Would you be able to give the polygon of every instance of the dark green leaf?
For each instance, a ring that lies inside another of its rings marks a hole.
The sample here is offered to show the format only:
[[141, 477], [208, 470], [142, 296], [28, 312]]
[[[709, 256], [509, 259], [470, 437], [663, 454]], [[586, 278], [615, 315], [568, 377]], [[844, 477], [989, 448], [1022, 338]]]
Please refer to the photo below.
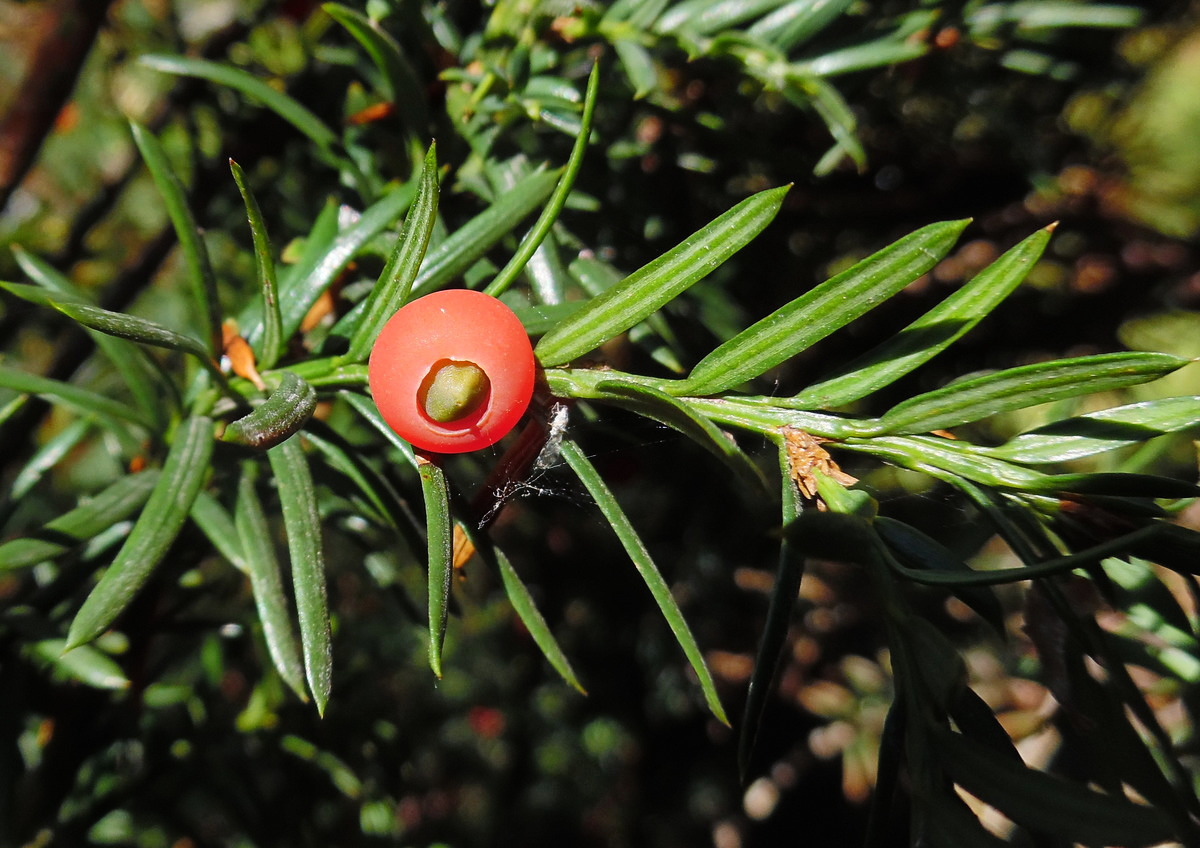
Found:
[[88, 419], [79, 419], [71, 422], [45, 442], [23, 466], [11, 483], [8, 496], [11, 501], [17, 502], [32, 490], [46, 473], [77, 447], [92, 429], [94, 422]]
[[773, 10], [782, 0], [684, 0], [673, 5], [659, 18], [654, 27], [655, 31], [661, 33], [671, 33], [686, 29], [690, 34], [703, 35], [719, 32]]
[[160, 475], [156, 469], [124, 476], [96, 495], [82, 500], [79, 505], [47, 523], [40, 531], [28, 537], [13, 539], [0, 545], [0, 572], [26, 567], [58, 556], [85, 542], [132, 515], [144, 505]]
[[193, 501], [190, 518], [208, 539], [215, 549], [237, 569], [245, 574], [249, 575], [249, 566], [240, 542], [234, 520], [229, 513], [214, 496], [202, 490]]
[[[781, 544], [777, 570], [747, 692], [738, 744], [738, 765], [742, 781], [746, 780], [758, 732], [769, 694], [777, 675], [804, 572], [805, 553], [790, 540], [786, 530]], [[787, 451], [781, 446], [779, 452], [782, 487], [782, 525], [785, 529], [799, 516], [801, 509], [799, 492], [791, 478], [791, 470]]]
[[568, 684], [581, 693], [586, 694], [567, 658], [535, 604], [532, 596], [503, 552], [497, 549], [495, 553], [497, 563], [506, 594], [522, 622], [550, 664]]
[[707, 275], [753, 239], [776, 216], [789, 186], [761, 192], [746, 199], [674, 248], [632, 274], [568, 318], [541, 339], [535, 350], [540, 362], [547, 367], [563, 364], [587, 352], [639, 322]]
[[290, 439], [268, 450], [267, 455], [277, 483], [290, 556], [294, 593], [299, 621], [305, 668], [309, 686], [319, 713], [323, 715], [330, 695], [332, 666], [330, 627], [325, 580], [321, 521], [318, 511], [311, 473], [303, 449], [298, 440]]
[[1149, 353], [1114, 353], [1060, 360], [1013, 368], [980, 377], [958, 381], [942, 388], [901, 402], [879, 419], [876, 432], [892, 434], [921, 433], [975, 421], [1000, 413], [1081, 395], [1124, 388], [1157, 379], [1188, 364], [1189, 360], [1167, 354]]
[[420, 83], [415, 72], [396, 42], [372, 21], [358, 11], [337, 3], [326, 3], [321, 8], [346, 29], [360, 43], [380, 72], [383, 96], [396, 105], [410, 134], [423, 135], [428, 124], [424, 97], [425, 86]]
[[437, 677], [442, 677], [442, 649], [446, 631], [453, 556], [453, 533], [448, 491], [445, 476], [440, 467], [428, 460], [422, 460], [418, 465], [426, 512], [426, 525], [428, 545], [428, 604], [429, 634], [428, 655], [431, 668]]
[[589, 141], [599, 85], [599, 64], [595, 63], [592, 69], [588, 82], [579, 130], [568, 161], [551, 196], [533, 226], [520, 243], [515, 254], [487, 287], [484, 292], [498, 297], [512, 284], [546, 237], [566, 202], [580, 168]]
[[308, 109], [292, 98], [278, 91], [265, 82], [238, 68], [206, 60], [176, 56], [152, 54], [143, 56], [139, 60], [142, 64], [162, 72], [205, 79], [219, 84], [228, 86], [261, 103], [310, 138], [322, 150], [330, 152], [337, 141], [337, 135]]
[[366, 359], [379, 333], [390, 318], [407, 300], [422, 263], [436, 219], [440, 191], [437, 170], [436, 144], [431, 144], [427, 152], [414, 204], [405, 221], [403, 232], [378, 280], [368, 296], [363, 313], [352, 335], [346, 361], [357, 362]]
[[271, 245], [259, 205], [247, 183], [243, 169], [231, 158], [229, 164], [245, 206], [253, 241], [257, 273], [262, 293], [263, 321], [263, 331], [257, 351], [257, 367], [264, 370], [272, 368], [284, 352], [286, 340], [283, 335], [275, 263]]
[[722, 723], [729, 724], [716, 691], [715, 683], [704, 661], [703, 656], [668, 586], [641, 540], [609, 489], [581, 449], [570, 440], [564, 439], [561, 446], [562, 455], [587, 489], [616, 535], [653, 596], [698, 678], [710, 711]]
[[749, 492], [762, 493], [766, 488], [766, 481], [761, 471], [732, 438], [707, 419], [697, 414], [689, 406], [663, 391], [649, 386], [610, 379], [597, 385], [597, 389], [605, 395], [608, 401], [679, 431], [721, 460], [738, 478]]
[[854, 0], [791, 0], [758, 21], [747, 30], [748, 35], [765, 41], [786, 52], [800, 45], [832, 23], [851, 6]]
[[0, 387], [23, 393], [37, 395], [55, 403], [60, 403], [81, 413], [98, 416], [103, 419], [130, 422], [148, 430], [151, 424], [137, 410], [99, 394], [68, 383], [28, 373], [0, 364]]
[[969, 221], [961, 220], [930, 225], [876, 253], [789, 303], [720, 346], [697, 364], [681, 388], [681, 393], [704, 395], [717, 394], [739, 385], [782, 363], [889, 298], [928, 270], [948, 252]]
[[172, 169], [160, 142], [150, 131], [135, 122], [131, 122], [133, 138], [165, 203], [168, 214], [179, 240], [193, 296], [197, 309], [204, 349], [211, 355], [216, 355], [221, 349], [221, 323], [215, 277], [204, 241], [193, 217], [182, 185]]
[[247, 415], [230, 423], [222, 435], [222, 440], [260, 449], [268, 449], [291, 437], [309, 421], [316, 407], [317, 397], [313, 386], [291, 371], [283, 371], [279, 386], [260, 404]]
[[882, 344], [838, 369], [837, 375], [807, 388], [785, 403], [800, 408], [828, 408], [842, 405], [861, 398], [889, 384], [935, 356], [973, 327], [1017, 287], [1037, 262], [1050, 238], [1051, 228], [1044, 228], [1011, 249], [938, 305]]
[[68, 649], [84, 644], [99, 636], [126, 607], [164, 556], [182, 528], [195, 498], [207, 476], [214, 443], [212, 420], [202, 416], [193, 416], [182, 423], [176, 433], [161, 473], [139, 517], [124, 544], [72, 622], [67, 639]]
[[51, 667], [67, 678], [78, 681], [93, 688], [109, 690], [123, 690], [129, 688], [130, 682], [119, 665], [108, 655], [89, 645], [81, 645], [67, 651], [65, 639], [49, 639], [36, 642], [31, 646], [32, 652], [40, 662]]
[[300, 648], [293, 629], [274, 546], [273, 537], [256, 490], [254, 481], [256, 465], [246, 462], [239, 480], [235, 520], [236, 533], [246, 560], [248, 574], [265, 641], [274, 665], [283, 680], [301, 699], [306, 701], [305, 674]]
[[1124, 797], [1101, 793], [1024, 766], [980, 743], [942, 727], [930, 728], [936, 740], [935, 751], [950, 777], [974, 796], [996, 808], [1019, 825], [1066, 840], [1097, 846], [1121, 845], [1130, 848], [1158, 844], [1175, 836], [1170, 821], [1155, 808], [1133, 803]]
[[1036, 492], [1063, 492], [1086, 495], [1109, 495], [1130, 498], [1188, 498], [1200, 496], [1200, 487], [1188, 481], [1147, 474], [1115, 473], [1090, 473], [1051, 475], [1044, 476], [1031, 483], [1028, 488]]

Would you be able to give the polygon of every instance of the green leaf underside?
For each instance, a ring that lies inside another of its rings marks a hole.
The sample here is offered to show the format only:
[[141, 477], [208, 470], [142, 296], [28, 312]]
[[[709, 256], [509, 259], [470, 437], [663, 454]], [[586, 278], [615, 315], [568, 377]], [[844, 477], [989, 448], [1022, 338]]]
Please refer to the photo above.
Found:
[[1151, 353], [1115, 353], [1059, 360], [1014, 368], [983, 376], [956, 382], [937, 390], [920, 395], [896, 405], [877, 421], [877, 433], [896, 435], [922, 433], [976, 421], [999, 413], [1086, 394], [1125, 388], [1154, 380], [1188, 364], [1189, 360], [1167, 354]]
[[290, 557], [294, 594], [299, 622], [304, 663], [309, 689], [320, 714], [324, 713], [331, 690], [332, 663], [330, 625], [326, 589], [320, 518], [311, 474], [305, 454], [298, 440], [290, 439], [266, 451], [271, 468], [276, 479]]
[[1013, 762], [1011, 758], [998, 756], [983, 744], [941, 727], [931, 728], [936, 740], [934, 748], [940, 762], [952, 779], [973, 795], [994, 807], [1018, 824], [1038, 833], [1049, 834], [1057, 838], [1092, 845], [1149, 846], [1165, 841], [1175, 836], [1170, 821], [1157, 809], [1132, 802], [1123, 797], [1104, 794]]
[[534, 352], [543, 366], [561, 365], [589, 351], [641, 321], [710, 273], [760, 233], [775, 216], [789, 187], [785, 186], [761, 192], [746, 199], [663, 255], [644, 266], [570, 316], [543, 337]]
[[244, 555], [253, 595], [268, 652], [276, 669], [286, 684], [303, 700], [307, 700], [304, 666], [298, 641], [294, 632], [283, 587], [279, 563], [274, 549], [273, 536], [255, 487], [253, 469], [254, 465], [247, 463], [239, 480], [235, 518], [236, 533]]
[[144, 505], [160, 475], [158, 470], [151, 469], [140, 473], [123, 476], [101, 492], [83, 501], [77, 506], [47, 523], [43, 529], [28, 537], [12, 539], [0, 545], [0, 572], [26, 567], [57, 557], [132, 515]]
[[888, 385], [935, 356], [967, 332], [1004, 300], [1026, 277], [1044, 251], [1051, 234], [1049, 228], [1038, 231], [1011, 249], [938, 305], [883, 343], [839, 369], [839, 374], [807, 388], [783, 404], [789, 407], [804, 408], [830, 408], [850, 403]]
[[421, 461], [418, 469], [425, 503], [428, 550], [428, 606], [429, 632], [428, 655], [431, 669], [438, 678], [442, 677], [442, 650], [447, 624], [449, 595], [451, 586], [453, 551], [453, 533], [448, 490], [445, 476], [440, 467], [429, 461]]
[[516, 613], [547, 660], [567, 684], [581, 693], [586, 694], [567, 658], [535, 604], [532, 596], [503, 552], [497, 549], [495, 553], [498, 567], [506, 594]]
[[1028, 464], [1060, 463], [1140, 443], [1159, 435], [1200, 427], [1200, 396], [1187, 396], [1140, 402], [1085, 414], [1048, 424], [1018, 435], [999, 447], [978, 447], [979, 451], [991, 457]]
[[698, 646], [667, 584], [635, 530], [613, 495], [581, 449], [572, 441], [564, 439], [561, 446], [562, 455], [588, 491], [616, 535], [650, 591], [699, 680], [707, 705], [714, 716], [724, 724], [729, 723], [716, 691], [715, 683]]
[[721, 345], [701, 360], [674, 394], [712, 395], [734, 388], [780, 364], [886, 300], [931, 268], [948, 253], [969, 221], [959, 220], [929, 225], [865, 259], [782, 307]]
[[88, 642], [100, 635], [126, 607], [162, 559], [177, 536], [208, 473], [213, 447], [213, 422], [204, 416], [193, 416], [182, 423], [177, 431], [162, 470], [137, 521], [120, 550], [73, 620], [67, 637], [68, 649]]
[[363, 314], [352, 336], [346, 359], [354, 363], [366, 359], [379, 333], [387, 321], [407, 300], [425, 255], [435, 222], [439, 197], [436, 151], [436, 145], [431, 145], [427, 152], [414, 203], [405, 221], [403, 231], [385, 267], [367, 299]]

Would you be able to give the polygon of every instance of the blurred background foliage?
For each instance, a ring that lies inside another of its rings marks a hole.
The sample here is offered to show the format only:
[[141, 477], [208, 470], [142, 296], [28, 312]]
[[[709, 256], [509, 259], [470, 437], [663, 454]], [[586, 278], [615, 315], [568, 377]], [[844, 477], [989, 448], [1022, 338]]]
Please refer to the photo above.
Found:
[[[967, 372], [1125, 346], [1200, 357], [1200, 147], [1200, 33], [1196, 3], [814, 2], [800, 6], [825, 16], [765, 49], [761, 11], [701, 26], [635, 26], [639, 3], [369, 1], [362, 7], [400, 46], [409, 63], [390, 82], [331, 14], [306, 0], [34, 0], [0, 3], [0, 241], [45, 257], [108, 307], [185, 324], [173, 230], [128, 134], [128, 118], [155, 128], [182, 175], [230, 305], [255, 272], [243, 210], [225, 160], [245, 166], [279, 246], [308, 231], [329, 198], [360, 211], [392, 180], [409, 180], [431, 135], [454, 175], [442, 191], [442, 216], [460, 223], [507, 187], [498, 161], [565, 162], [576, 126], [582, 77], [596, 58], [604, 64], [597, 143], [589, 154], [564, 226], [620, 269], [638, 268], [753, 189], [796, 183], [770, 231], [666, 311], [693, 361], [720, 339], [863, 255], [934, 219], [976, 217], [958, 251], [892, 303], [778, 371], [780, 393], [870, 347], [1037, 227], [1061, 221], [1050, 249], [1023, 288], [947, 356], [880, 395], [885, 403]], [[108, 636], [74, 666], [58, 660], [55, 640], [9, 609], [0, 630], [0, 844], [171, 846], [380, 844], [668, 846], [849, 845], [861, 838], [891, 679], [877, 614], [855, 568], [819, 562], [806, 575], [777, 695], [770, 700], [747, 783], [736, 774], [736, 734], [707, 715], [667, 628], [578, 487], [550, 472], [504, 510], [496, 529], [591, 693], [580, 697], [553, 675], [515, 620], [492, 574], [469, 569], [458, 586], [443, 681], [426, 670], [412, 554], [381, 555], [331, 489], [323, 502], [335, 629], [335, 695], [323, 720], [268, 673], [247, 586], [196, 538], [171, 568], [177, 586], [138, 598], [130, 637]], [[585, 443], [671, 580], [734, 715], [738, 712], [765, 612], [777, 545], [771, 518], [735, 497], [722, 474], [685, 439], [616, 412]], [[975, 686], [1033, 763], [1070, 755], [1025, 626], [1020, 591], [1004, 590], [1008, 643], [1002, 644], [963, 605], [931, 590], [919, 596], [921, 610], [959, 640]], [[139, 59], [159, 52], [225, 60], [290, 93], [335, 128], [357, 175], [326, 166], [294, 128], [226, 87], [160, 73]], [[0, 303], [0, 344], [6, 363], [102, 389], [113, 376], [88, 359], [89, 341], [55, 315], [6, 297]], [[987, 561], [1007, 556], [970, 510], [919, 475], [887, 468], [867, 480], [888, 511]], [[40, 523], [119, 474], [109, 452], [76, 450], [68, 439], [63, 461], [0, 502], [5, 532]], [[71, 426], [59, 413], [9, 407], [0, 395], [4, 492], [32, 453]], [[1168, 730], [1190, 733], [1181, 703], [1200, 675], [1185, 668], [1148, 681]], [[1186, 439], [1164, 438], [1141, 450], [1140, 466], [1193, 477], [1196, 451]], [[1196, 365], [1147, 388], [1157, 394], [1200, 394]], [[996, 441], [1035, 424], [1028, 411], [987, 421]], [[0, 596], [31, 602], [26, 575], [0, 576]], [[613, 347], [612, 360], [657, 369], [636, 347]], [[8, 249], [0, 252], [0, 279], [22, 278]], [[382, 264], [387, 244], [358, 261]], [[1088, 470], [1131, 458], [1102, 456]]]

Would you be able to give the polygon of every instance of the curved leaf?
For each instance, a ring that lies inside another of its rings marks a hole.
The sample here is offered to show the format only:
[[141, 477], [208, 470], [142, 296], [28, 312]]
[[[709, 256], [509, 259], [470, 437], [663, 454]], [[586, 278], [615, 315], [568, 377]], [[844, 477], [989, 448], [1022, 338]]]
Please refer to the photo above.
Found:
[[213, 422], [204, 416], [193, 416], [180, 425], [160, 474], [139, 517], [124, 544], [73, 620], [67, 638], [67, 649], [86, 643], [100, 635], [126, 607], [174, 542], [208, 473], [213, 447]]
[[567, 658], [535, 604], [532, 596], [503, 552], [496, 548], [495, 553], [497, 564], [506, 593], [514, 609], [547, 660], [567, 684], [581, 693], [586, 694]]
[[285, 350], [285, 339], [283, 335], [279, 303], [276, 271], [272, 248], [259, 204], [248, 186], [243, 169], [231, 158], [229, 164], [236, 184], [243, 199], [252, 236], [257, 272], [262, 293], [263, 321], [263, 331], [257, 352], [257, 367], [264, 370], [273, 367]]

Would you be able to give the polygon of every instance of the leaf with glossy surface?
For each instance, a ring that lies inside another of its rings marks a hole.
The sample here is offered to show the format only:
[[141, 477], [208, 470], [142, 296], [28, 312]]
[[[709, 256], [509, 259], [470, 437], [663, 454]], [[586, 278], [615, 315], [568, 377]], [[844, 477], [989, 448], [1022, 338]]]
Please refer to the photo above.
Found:
[[208, 473], [213, 447], [213, 421], [203, 416], [192, 416], [179, 426], [161, 472], [138, 519], [122, 547], [73, 620], [67, 637], [68, 649], [88, 642], [100, 635], [126, 607], [174, 542]]
[[1144, 442], [1159, 435], [1200, 427], [1200, 396], [1186, 396], [1140, 402], [1090, 413], [1050, 423], [1018, 435], [999, 447], [978, 447], [980, 451], [996, 458], [1029, 464], [1060, 463]]
[[929, 225], [865, 259], [782, 307], [721, 345], [698, 363], [680, 388], [681, 393], [701, 395], [718, 394], [741, 384], [778, 365], [844, 326], [886, 300], [931, 268], [948, 253], [969, 221], [961, 220]]
[[878, 420], [876, 432], [888, 434], [916, 434], [947, 428], [975, 421], [1000, 413], [1082, 395], [1125, 388], [1155, 380], [1188, 364], [1191, 360], [1166, 354], [1150, 353], [1114, 353], [1059, 360], [1008, 369], [988, 375], [960, 381], [899, 403]]
[[249, 462], [244, 464], [239, 480], [234, 522], [237, 536], [244, 555], [253, 595], [266, 644], [273, 663], [281, 678], [303, 701], [307, 701], [304, 667], [299, 644], [294, 633], [281, 578], [280, 567], [272, 541], [273, 536], [255, 487], [255, 465]]
[[790, 186], [755, 193], [669, 251], [624, 279], [545, 335], [534, 349], [543, 367], [561, 365], [589, 351], [636, 324], [713, 271], [760, 233], [776, 215]]
[[1053, 230], [1048, 227], [1030, 236], [1007, 252], [939, 304], [885, 342], [840, 368], [837, 375], [809, 387], [787, 401], [788, 407], [807, 408], [826, 408], [840, 406], [861, 398], [893, 382], [935, 356], [967, 332], [1004, 300], [1026, 277], [1042, 254]]
[[715, 683], [699, 648], [667, 584], [635, 530], [613, 495], [581, 449], [569, 439], [564, 439], [561, 445], [562, 455], [587, 489], [616, 535], [650, 591], [698, 678], [709, 709], [716, 718], [724, 724], [729, 723], [716, 691]]
[[323, 715], [331, 692], [332, 654], [329, 615], [325, 580], [321, 525], [312, 477], [305, 454], [298, 440], [290, 439], [268, 450], [267, 454], [272, 471], [276, 479], [290, 556], [294, 594], [299, 622], [304, 663], [308, 684], [319, 713]]
[[427, 459], [419, 461], [418, 469], [425, 503], [428, 556], [428, 608], [429, 630], [428, 655], [431, 669], [438, 678], [442, 678], [442, 651], [447, 623], [452, 571], [453, 547], [453, 533], [448, 490], [444, 474], [439, 466]]
[[435, 222], [440, 192], [437, 169], [436, 144], [431, 144], [427, 152], [414, 203], [405, 221], [403, 231], [386, 265], [367, 298], [362, 315], [352, 335], [346, 359], [352, 362], [362, 361], [368, 356], [380, 331], [393, 314], [407, 301], [425, 255]]

